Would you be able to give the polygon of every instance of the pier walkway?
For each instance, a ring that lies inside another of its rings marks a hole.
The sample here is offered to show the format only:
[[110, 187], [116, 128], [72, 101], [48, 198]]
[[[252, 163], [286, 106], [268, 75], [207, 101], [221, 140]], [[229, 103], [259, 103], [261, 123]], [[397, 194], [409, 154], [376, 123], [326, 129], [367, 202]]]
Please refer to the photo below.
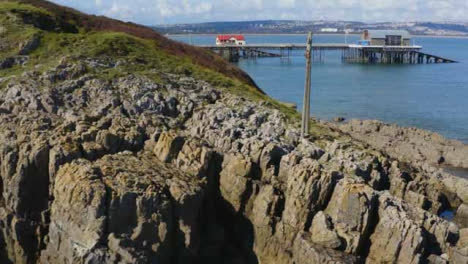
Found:
[[[313, 54], [313, 58], [318, 58], [322, 61], [324, 51], [342, 51], [342, 61], [348, 63], [383, 64], [411, 64], [434, 63], [455, 63], [456, 61], [427, 53], [421, 52], [422, 46], [374, 46], [339, 43], [314, 43], [312, 46]], [[277, 44], [273, 43], [262, 43], [260, 44], [232, 45], [199, 45], [199, 47], [209, 49], [217, 53], [231, 61], [237, 61], [241, 58], [276, 57], [289, 57], [294, 50], [306, 50], [306, 44], [282, 43]]]
[[[199, 47], [207, 48], [212, 50], [229, 49], [233, 48], [248, 49], [257, 49], [278, 50], [282, 49], [301, 50], [306, 50], [306, 44], [283, 43], [284, 44], [248, 44], [240, 46], [236, 45], [199, 45]], [[347, 49], [351, 46], [349, 44], [329, 43], [315, 43], [311, 46], [314, 48], [326, 49], [331, 50], [340, 50]]]

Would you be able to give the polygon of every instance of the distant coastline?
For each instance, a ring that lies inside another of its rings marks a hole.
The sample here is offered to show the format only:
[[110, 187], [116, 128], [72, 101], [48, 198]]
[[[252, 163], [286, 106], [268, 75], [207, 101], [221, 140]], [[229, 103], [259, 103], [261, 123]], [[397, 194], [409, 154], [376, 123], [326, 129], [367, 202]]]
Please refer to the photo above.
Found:
[[231, 33], [258, 34], [281, 34], [292, 35], [308, 33], [310, 31], [320, 34], [343, 34], [347, 32], [356, 34], [362, 32], [367, 29], [382, 30], [394, 30], [399, 29], [406, 30], [415, 36], [444, 37], [468, 37], [468, 22], [427, 22], [422, 21], [406, 22], [369, 22], [347, 21], [328, 21], [320, 20], [312, 21], [290, 20], [264, 20], [260, 21], [209, 22], [190, 24], [178, 24], [156, 25], [151, 27], [162, 34], [187, 34], [191, 33], [198, 34]]
[[[289, 36], [299, 36], [308, 35], [305, 33], [239, 33], [246, 36], [264, 36], [271, 35], [282, 36], [280, 35]], [[172, 34], [164, 34], [162, 35], [169, 36], [215, 36], [221, 34], [240, 34], [238, 33], [191, 33], [193, 34], [187, 33], [174, 33]], [[457, 38], [464, 39], [468, 38], [468, 35], [412, 35], [413, 37], [424, 38]], [[340, 33], [314, 33], [314, 35], [327, 36], [343, 36], [346, 34]], [[347, 35], [358, 36], [361, 34], [355, 33], [351, 33]]]

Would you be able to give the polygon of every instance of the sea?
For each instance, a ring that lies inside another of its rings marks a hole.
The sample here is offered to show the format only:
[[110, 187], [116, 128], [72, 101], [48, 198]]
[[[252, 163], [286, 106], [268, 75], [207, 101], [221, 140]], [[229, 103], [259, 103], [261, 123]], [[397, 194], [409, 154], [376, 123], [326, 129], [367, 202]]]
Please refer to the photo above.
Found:
[[[409, 127], [415, 127], [439, 133], [450, 139], [456, 139], [468, 144], [468, 38], [446, 37], [413, 37], [413, 44], [423, 46], [423, 52], [455, 60], [460, 63], [448, 64], [391, 65], [342, 64], [340, 51], [327, 51], [322, 54], [322, 59], [316, 59], [312, 66], [311, 116], [329, 121], [336, 117], [343, 117], [347, 119], [374, 119]], [[289, 58], [271, 58], [241, 59], [236, 64], [251, 76], [258, 86], [270, 96], [278, 100], [296, 104], [301, 110], [305, 80], [305, 62], [304, 51], [294, 51]], [[245, 35], [247, 43], [305, 43], [307, 35]], [[313, 39], [314, 43], [356, 43], [360, 37], [355, 35], [314, 35]], [[195, 45], [215, 43], [216, 35], [173, 35], [169, 37], [175, 40]]]

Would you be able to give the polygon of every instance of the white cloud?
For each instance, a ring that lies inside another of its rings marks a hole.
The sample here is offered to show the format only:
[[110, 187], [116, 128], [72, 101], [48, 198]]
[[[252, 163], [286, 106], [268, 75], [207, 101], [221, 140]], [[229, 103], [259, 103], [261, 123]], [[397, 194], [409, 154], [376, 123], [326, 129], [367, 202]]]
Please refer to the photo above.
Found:
[[279, 0], [278, 3], [278, 7], [281, 8], [294, 8], [296, 5], [296, 1], [294, 0]]
[[181, 23], [211, 21], [270, 19], [293, 19], [312, 20], [325, 18], [329, 19], [350, 20], [396, 21], [421, 20], [468, 20], [465, 15], [468, 11], [468, 0], [268, 0], [139, 0], [52, 0], [58, 3], [74, 7], [89, 13], [111, 16], [115, 18], [146, 24], [175, 23]]

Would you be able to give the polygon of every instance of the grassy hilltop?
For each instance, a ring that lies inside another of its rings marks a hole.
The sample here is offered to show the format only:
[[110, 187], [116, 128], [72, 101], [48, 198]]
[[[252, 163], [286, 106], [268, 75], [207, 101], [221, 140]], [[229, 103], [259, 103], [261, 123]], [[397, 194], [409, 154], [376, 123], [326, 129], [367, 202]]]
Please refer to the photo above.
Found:
[[25, 71], [34, 69], [40, 71], [58, 64], [60, 59], [65, 56], [73, 58], [85, 57], [90, 58], [102, 58], [125, 59], [128, 63], [116, 70], [94, 72], [99, 76], [110, 80], [131, 73], [148, 77], [153, 80], [160, 83], [165, 81], [160, 77], [160, 72], [190, 75], [195, 78], [207, 81], [211, 84], [247, 98], [266, 101], [285, 112], [292, 117], [297, 117], [293, 111], [269, 98], [259, 89], [251, 78], [241, 70], [225, 61], [220, 57], [208, 51], [167, 39], [149, 28], [131, 23], [126, 23], [104, 17], [83, 14], [75, 10], [44, 1], [36, 0], [13, 1], [3, 0], [0, 3], [0, 22], [2, 26], [0, 33], [2, 41], [0, 48], [0, 60], [18, 54], [21, 45], [35, 38], [39, 39], [39, 45], [29, 53], [29, 60], [27, 64], [15, 66], [0, 72], [0, 78], [15, 75]]

